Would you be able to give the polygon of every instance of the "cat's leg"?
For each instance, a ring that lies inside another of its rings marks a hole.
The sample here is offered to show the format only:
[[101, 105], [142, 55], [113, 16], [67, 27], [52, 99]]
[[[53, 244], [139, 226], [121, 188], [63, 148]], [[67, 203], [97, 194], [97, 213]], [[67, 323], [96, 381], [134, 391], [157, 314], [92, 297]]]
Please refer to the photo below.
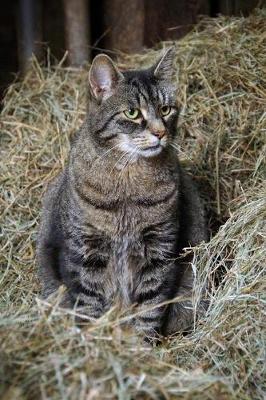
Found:
[[59, 244], [55, 225], [48, 210], [44, 210], [41, 223], [37, 241], [37, 254], [38, 274], [41, 285], [41, 294], [42, 298], [46, 298], [55, 292], [62, 284], [59, 267], [59, 260], [60, 248]]
[[178, 297], [174, 303], [169, 304], [167, 311], [167, 316], [164, 323], [163, 332], [164, 335], [170, 335], [179, 332], [186, 332], [192, 329], [196, 316], [194, 307], [192, 302], [193, 280], [193, 274], [191, 266], [188, 262], [178, 263], [177, 267], [180, 271], [183, 270], [182, 275], [178, 273], [178, 278], [176, 284], [177, 288], [179, 286], [178, 290], [173, 292], [173, 297]]
[[[93, 319], [97, 319], [107, 310], [109, 302], [108, 302], [106, 294], [106, 273], [108, 260], [101, 256], [99, 248], [97, 252], [87, 248], [87, 253], [90, 253], [90, 250], [93, 255], [87, 255], [79, 251], [80, 249], [71, 247], [73, 248], [66, 250], [63, 257], [63, 279], [69, 291], [69, 294], [76, 309], [79, 314], [83, 314], [87, 317]], [[80, 317], [79, 321], [83, 319]]]
[[51, 244], [47, 243], [39, 243], [38, 250], [38, 259], [39, 271], [38, 273], [41, 284], [42, 289], [41, 290], [41, 294], [43, 298], [46, 298], [57, 290], [62, 283], [59, 276], [57, 273], [58, 264], [57, 266], [58, 254], [58, 249]]
[[[59, 204], [58, 195], [60, 191], [63, 174], [60, 174], [49, 186], [46, 193], [43, 204], [42, 216], [37, 239], [37, 247], [36, 251], [38, 270], [38, 274], [41, 285], [41, 297], [45, 299], [54, 294], [63, 283], [60, 271], [60, 255], [63, 242], [62, 228], [60, 223], [60, 219], [58, 205]], [[66, 292], [60, 304], [64, 306], [69, 306], [69, 299]]]
[[[167, 335], [179, 332], [188, 331], [192, 329], [195, 321], [204, 314], [207, 306], [207, 301], [203, 298], [198, 300], [196, 304], [193, 304], [192, 299], [193, 291], [194, 277], [191, 264], [192, 260], [192, 256], [188, 256], [177, 264], [177, 269], [176, 284], [177, 290], [173, 292], [173, 297], [178, 297], [177, 302], [168, 306], [168, 316], [164, 325], [163, 333]], [[197, 190], [190, 177], [183, 172], [182, 175], [182, 192], [180, 198], [180, 237], [183, 241], [180, 245], [180, 251], [184, 247], [195, 246], [202, 242], [207, 241], [208, 237], [205, 221], [204, 213], [204, 209]], [[201, 292], [204, 293], [204, 287]]]
[[157, 338], [160, 333], [165, 314], [166, 305], [160, 305], [169, 299], [169, 272], [167, 266], [163, 264], [161, 259], [151, 259], [150, 261], [142, 266], [138, 281], [138, 284], [135, 289], [133, 301], [137, 304], [136, 311], [137, 315], [134, 321], [137, 330], [144, 333], [145, 337], [149, 340], [150, 339]]
[[142, 331], [148, 338], [157, 337], [161, 332], [167, 306], [161, 304], [166, 302], [170, 298], [172, 287], [173, 274], [175, 270], [177, 227], [175, 223], [168, 221], [156, 223], [145, 228], [142, 233], [143, 243], [143, 252], [141, 257], [136, 261], [137, 269], [135, 276], [135, 286], [134, 290], [133, 301], [137, 306], [137, 310], [138, 314], [135, 320], [137, 330]]
[[[39, 236], [37, 248], [37, 252], [38, 274], [41, 284], [41, 298], [46, 299], [56, 293], [60, 286], [64, 285], [63, 284], [62, 278], [60, 270], [60, 260], [62, 249], [58, 242], [58, 236], [56, 232], [56, 228], [51, 224], [49, 231], [49, 235], [44, 234], [45, 230], [41, 230]], [[61, 295], [60, 302], [60, 306], [63, 307], [72, 308], [74, 304], [67, 290]], [[46, 224], [50, 223], [47, 219]]]

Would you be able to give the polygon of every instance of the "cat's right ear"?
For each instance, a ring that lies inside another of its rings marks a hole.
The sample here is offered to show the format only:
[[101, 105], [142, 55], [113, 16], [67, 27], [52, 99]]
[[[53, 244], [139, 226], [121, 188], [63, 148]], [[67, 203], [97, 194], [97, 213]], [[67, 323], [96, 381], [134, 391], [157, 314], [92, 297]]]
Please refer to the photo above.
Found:
[[172, 81], [174, 77], [175, 69], [174, 64], [176, 56], [176, 50], [175, 46], [171, 46], [166, 50], [161, 58], [153, 68], [154, 75], [157, 79], [165, 81]]
[[100, 54], [95, 57], [92, 63], [89, 73], [89, 84], [92, 96], [99, 102], [106, 99], [111, 96], [114, 92], [115, 88], [120, 81], [124, 79], [123, 75], [117, 68], [114, 64], [110, 57], [104, 54]]

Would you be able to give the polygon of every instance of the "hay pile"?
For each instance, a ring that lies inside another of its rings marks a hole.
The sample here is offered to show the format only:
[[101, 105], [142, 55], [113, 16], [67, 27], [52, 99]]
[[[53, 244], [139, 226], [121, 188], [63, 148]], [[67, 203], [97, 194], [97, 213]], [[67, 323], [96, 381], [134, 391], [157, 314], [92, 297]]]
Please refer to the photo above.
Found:
[[[195, 250], [194, 265], [197, 270], [195, 282], [195, 304], [202, 284], [208, 280], [211, 302], [208, 313], [188, 336], [178, 335], [156, 348], [144, 348], [142, 340], [129, 330], [125, 331], [119, 324], [125, 316], [114, 309], [95, 324], [80, 330], [74, 326], [73, 312], [59, 309], [57, 299], [50, 305], [35, 298], [39, 291], [34, 254], [34, 248], [43, 191], [47, 183], [63, 166], [68, 150], [68, 138], [80, 125], [85, 115], [86, 93], [86, 72], [63, 68], [61, 64], [41, 68], [35, 60], [24, 81], [11, 85], [6, 95], [1, 120], [1, 254], [0, 379], [0, 396], [5, 399], [181, 399], [262, 399], [266, 390], [265, 367], [265, 263], [266, 257], [265, 234], [266, 201], [265, 178], [265, 87], [265, 47], [266, 13], [264, 9], [247, 18], [222, 18], [202, 21], [196, 30], [177, 43], [177, 74], [181, 112], [178, 133], [181, 160], [195, 176], [204, 193], [213, 237], [211, 241]], [[129, 58], [123, 55], [121, 66], [148, 64], [159, 52], [152, 49], [143, 55]]]

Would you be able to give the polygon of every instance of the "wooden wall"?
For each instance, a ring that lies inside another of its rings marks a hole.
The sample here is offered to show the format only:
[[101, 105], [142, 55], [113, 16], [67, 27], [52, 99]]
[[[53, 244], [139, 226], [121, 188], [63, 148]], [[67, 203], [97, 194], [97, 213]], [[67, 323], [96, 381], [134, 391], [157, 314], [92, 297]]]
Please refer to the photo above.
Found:
[[11, 0], [2, 7], [0, 15], [0, 93], [13, 76], [10, 74], [19, 71], [26, 71], [28, 57], [33, 52], [41, 59], [44, 53], [42, 50], [49, 45], [52, 54], [58, 59], [62, 57], [66, 49], [69, 51], [68, 64], [78, 66], [87, 61], [98, 52], [102, 50], [113, 52], [120, 51], [130, 53], [139, 52], [144, 47], [154, 46], [162, 40], [177, 39], [183, 36], [193, 27], [200, 15], [209, 15], [213, 17], [220, 13], [228, 15], [247, 15], [258, 5], [266, 5], [266, 0], [15, 0]]

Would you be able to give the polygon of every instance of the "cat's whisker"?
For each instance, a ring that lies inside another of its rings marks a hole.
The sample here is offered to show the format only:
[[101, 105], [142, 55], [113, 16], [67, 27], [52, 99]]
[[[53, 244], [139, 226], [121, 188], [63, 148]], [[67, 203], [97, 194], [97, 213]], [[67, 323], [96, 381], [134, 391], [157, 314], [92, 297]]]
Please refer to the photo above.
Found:
[[145, 142], [146, 144], [147, 140], [146, 138], [137, 138], [132, 141], [136, 144]]
[[129, 153], [126, 151], [124, 152], [123, 152], [121, 156], [119, 158], [115, 163], [113, 167], [110, 172], [111, 173], [118, 165], [121, 160], [122, 163], [122, 159]]
[[[123, 176], [128, 162], [128, 159], [126, 159], [124, 165], [123, 164], [120, 172], [118, 175], [117, 179], [118, 183]], [[128, 151], [125, 155], [131, 154], [132, 153], [128, 153]]]
[[109, 174], [108, 173], [108, 177], [110, 177], [112, 173], [120, 161], [122, 163], [121, 168], [121, 170], [117, 178], [117, 181], [119, 181], [121, 175], [122, 176], [123, 171], [125, 168], [127, 164], [127, 160], [123, 161], [123, 159], [125, 159], [128, 154], [132, 154], [126, 151], [122, 153], [122, 154], [116, 162], [112, 168]]
[[150, 144], [150, 142], [146, 140], [136, 141], [138, 140], [134, 141], [134, 143], [136, 146], [140, 146], [138, 145], [142, 146], [145, 145], [143, 146], [148, 145]]
[[122, 178], [124, 171], [125, 173], [126, 168], [133, 159], [134, 157], [137, 153], [137, 149], [133, 149], [130, 153], [125, 153], [128, 154], [129, 154], [129, 156], [121, 170], [121, 171], [118, 176], [118, 180], [119, 182], [120, 178]]
[[119, 142], [118, 144], [117, 144], [109, 149], [105, 152], [99, 157], [96, 160], [94, 164], [95, 165], [96, 165], [109, 153], [116, 148], [120, 146]]
[[136, 148], [137, 149], [133, 149], [133, 151], [131, 153], [132, 156], [129, 160], [129, 162], [131, 162], [136, 154], [137, 154], [138, 149]]

